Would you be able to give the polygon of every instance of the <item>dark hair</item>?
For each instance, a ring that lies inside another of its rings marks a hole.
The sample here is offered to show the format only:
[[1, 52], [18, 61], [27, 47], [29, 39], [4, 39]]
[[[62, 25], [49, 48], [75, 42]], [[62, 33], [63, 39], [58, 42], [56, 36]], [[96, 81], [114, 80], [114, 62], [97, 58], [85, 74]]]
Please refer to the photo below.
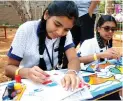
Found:
[[[97, 28], [102, 26], [105, 22], [110, 21], [114, 22], [117, 28], [117, 23], [114, 17], [110, 15], [101, 15], [101, 16], [98, 21], [96, 27], [96, 34], [98, 43], [100, 48], [106, 47], [104, 45], [104, 43], [102, 37], [101, 37], [99, 32], [98, 32]], [[108, 43], [107, 41], [107, 45], [109, 48], [112, 47], [112, 39], [110, 39]]]
[[47, 11], [48, 9], [48, 14], [51, 16], [65, 16], [69, 18], [70, 19], [72, 19], [74, 16], [75, 22], [78, 18], [78, 9], [76, 5], [73, 1], [54, 1], [50, 3], [46, 9]]
[[117, 23], [114, 17], [110, 15], [101, 15], [101, 16], [98, 21], [96, 26], [96, 30], [99, 26], [100, 28], [105, 22], [110, 21], [114, 22], [117, 28]]
[[[78, 9], [76, 5], [73, 1], [52, 1], [45, 10], [42, 17], [40, 24], [38, 29], [39, 29], [38, 33], [39, 41], [39, 51], [40, 55], [44, 55], [43, 54], [45, 47], [45, 40], [47, 31], [46, 30], [46, 20], [44, 18], [44, 14], [46, 11], [47, 9], [48, 11], [49, 16], [65, 16], [69, 18], [70, 19], [74, 18], [74, 24], [77, 21], [78, 17]], [[63, 56], [64, 54], [64, 46], [66, 38], [66, 36], [62, 36], [64, 37], [61, 37], [59, 45], [58, 54], [58, 62], [60, 66], [63, 61], [61, 60], [65, 57]], [[45, 62], [43, 58], [40, 58], [39, 64], [39, 68], [40, 67], [44, 70], [46, 70], [46, 66]]]

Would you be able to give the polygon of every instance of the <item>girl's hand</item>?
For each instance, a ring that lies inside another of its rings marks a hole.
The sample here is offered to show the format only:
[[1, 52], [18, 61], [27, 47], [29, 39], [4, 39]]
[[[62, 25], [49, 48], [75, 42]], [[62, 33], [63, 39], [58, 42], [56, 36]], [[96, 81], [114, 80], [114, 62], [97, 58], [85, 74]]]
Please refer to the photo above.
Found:
[[35, 66], [33, 67], [28, 69], [28, 78], [32, 80], [32, 81], [38, 83], [42, 83], [44, 82], [49, 78], [46, 76], [50, 74], [48, 74], [41, 69], [37, 66]]
[[64, 77], [61, 81], [62, 85], [65, 89], [66, 90], [68, 90], [70, 87], [72, 91], [76, 88], [78, 88], [79, 83], [81, 82], [81, 78], [78, 77], [75, 72], [69, 71], [71, 72], [67, 72], [67, 75], [66, 73]]
[[106, 51], [101, 53], [103, 55], [100, 57], [105, 58], [114, 59], [118, 59], [120, 57], [120, 53], [116, 50], [112, 48], [111, 48], [107, 50]]

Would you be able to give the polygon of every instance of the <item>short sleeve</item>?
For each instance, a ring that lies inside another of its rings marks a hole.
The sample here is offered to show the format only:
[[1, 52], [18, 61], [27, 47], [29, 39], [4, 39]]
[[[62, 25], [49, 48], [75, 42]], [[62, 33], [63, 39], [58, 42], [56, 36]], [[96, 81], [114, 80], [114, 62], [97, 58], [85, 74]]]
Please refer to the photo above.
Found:
[[12, 43], [10, 49], [8, 53], [8, 56], [16, 60], [21, 61], [23, 57], [25, 51], [27, 40], [27, 34], [29, 33], [26, 32], [27, 28], [27, 25], [29, 24], [25, 23], [21, 25], [18, 29], [16, 33]]
[[91, 43], [88, 43], [90, 42], [85, 40], [80, 47], [77, 52], [77, 53], [79, 57], [84, 56], [90, 55], [91, 53]]
[[70, 48], [72, 47], [76, 47], [75, 46], [73, 42], [71, 32], [69, 31], [66, 36], [65, 47], [64, 45], [65, 51]]

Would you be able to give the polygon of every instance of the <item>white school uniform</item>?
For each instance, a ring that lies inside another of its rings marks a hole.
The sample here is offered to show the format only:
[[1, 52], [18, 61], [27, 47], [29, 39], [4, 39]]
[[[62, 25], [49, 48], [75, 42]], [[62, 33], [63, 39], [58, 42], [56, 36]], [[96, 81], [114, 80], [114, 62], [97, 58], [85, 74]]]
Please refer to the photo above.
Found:
[[80, 47], [77, 52], [79, 55], [80, 56], [84, 56], [93, 55], [95, 53], [101, 53], [99, 52], [103, 51], [101, 52], [106, 51], [106, 47], [105, 47], [101, 49], [98, 44], [96, 37], [90, 39], [88, 39], [84, 41]]
[[[8, 53], [8, 56], [16, 60], [20, 61], [20, 63], [19, 68], [20, 66], [22, 67], [26, 67], [30, 68], [34, 66], [38, 66], [40, 58], [39, 49], [39, 39], [37, 35], [37, 29], [40, 22], [40, 20], [36, 20], [38, 21], [29, 21], [21, 25], [18, 29], [16, 33], [13, 41], [11, 45], [11, 47]], [[60, 38], [53, 39], [49, 39], [46, 37], [45, 43], [48, 49], [48, 51], [50, 55], [51, 58], [52, 56], [52, 48], [53, 50], [58, 48], [59, 43], [60, 39]], [[74, 44], [72, 40], [72, 36], [70, 32], [70, 30], [67, 34], [64, 48], [66, 50], [72, 47], [74, 47]], [[43, 56], [46, 63], [47, 69], [48, 70], [50, 70], [52, 67], [50, 63], [49, 58], [47, 54], [46, 50], [45, 48]], [[54, 66], [56, 66], [58, 62], [58, 51], [54, 52], [56, 51], [53, 51], [53, 54]], [[53, 49], [53, 43], [55, 42], [54, 48], [55, 49]]]

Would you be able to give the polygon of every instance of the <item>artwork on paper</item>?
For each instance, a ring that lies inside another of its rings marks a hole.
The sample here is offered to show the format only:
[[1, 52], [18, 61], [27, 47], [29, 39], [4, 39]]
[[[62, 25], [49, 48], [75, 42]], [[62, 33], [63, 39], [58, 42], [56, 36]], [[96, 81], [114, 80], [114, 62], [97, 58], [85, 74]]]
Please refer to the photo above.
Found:
[[109, 81], [114, 81], [114, 80], [118, 81], [116, 77], [115, 77], [118, 73], [120, 77], [122, 74], [123, 76], [123, 69], [122, 60], [116, 61], [118, 60], [113, 60], [109, 61], [106, 61], [102, 63], [98, 64], [91, 64], [85, 69], [88, 70], [89, 70], [93, 72], [97, 72], [96, 73], [88, 76], [85, 76], [83, 77], [85, 81], [86, 82], [93, 85], [99, 84]]
[[[112, 90], [113, 92], [113, 90], [123, 86], [122, 84], [123, 82], [123, 65], [122, 60], [123, 58], [118, 59], [120, 60], [116, 60], [106, 61], [102, 63], [91, 64], [86, 67], [86, 70], [91, 70], [89, 71], [94, 72], [93, 74], [85, 76], [83, 76], [84, 81], [90, 84], [91, 86], [90, 91], [91, 91], [93, 96], [97, 96], [97, 92], [98, 94], [98, 95]], [[113, 87], [110, 86], [114, 85], [113, 86]]]

